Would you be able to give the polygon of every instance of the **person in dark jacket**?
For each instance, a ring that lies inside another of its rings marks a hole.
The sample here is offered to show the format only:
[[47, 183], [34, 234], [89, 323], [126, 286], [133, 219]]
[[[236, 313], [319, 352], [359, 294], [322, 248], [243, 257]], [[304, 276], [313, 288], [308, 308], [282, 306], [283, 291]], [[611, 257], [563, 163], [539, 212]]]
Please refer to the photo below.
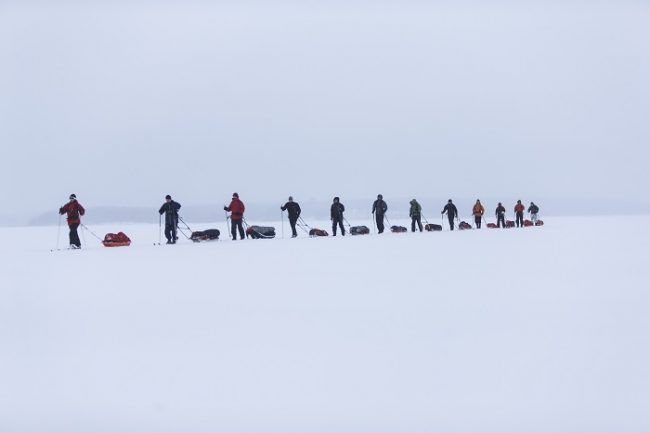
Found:
[[529, 206], [528, 211], [531, 215], [531, 221], [534, 223], [536, 223], [538, 219], [538, 217], [539, 207], [535, 204], [532, 201]]
[[450, 230], [454, 231], [454, 221], [458, 216], [458, 211], [456, 207], [453, 203], [451, 199], [449, 199], [448, 202], [443, 209], [444, 210], [440, 213], [442, 214], [447, 213], [450, 229]]
[[383, 233], [385, 228], [384, 225], [385, 214], [388, 208], [386, 203], [383, 199], [383, 197], [380, 193], [377, 198], [373, 204], [372, 211], [375, 217], [378, 231], [379, 234]]
[[524, 227], [524, 215], [525, 207], [521, 202], [521, 200], [518, 200], [516, 205], [515, 205], [514, 209], [516, 220], [516, 226], [519, 227]]
[[292, 238], [297, 237], [296, 224], [299, 218], [301, 213], [301, 209], [298, 203], [293, 201], [293, 197], [290, 196], [287, 203], [283, 206], [281, 206], [281, 210], [284, 211], [286, 210], [288, 213], [288, 217], [289, 221], [292, 231]]
[[232, 240], [236, 240], [236, 235], [238, 230], [240, 235], [240, 239], [243, 240], [245, 236], [245, 232], [243, 228], [243, 217], [245, 209], [243, 202], [239, 198], [239, 196], [237, 192], [233, 193], [231, 202], [228, 206], [224, 206], [224, 210], [231, 213], [230, 217], [231, 221], [231, 232]]
[[343, 214], [345, 210], [344, 205], [340, 201], [339, 197], [335, 197], [331, 206], [331, 216], [333, 236], [336, 236], [337, 224], [340, 228], [342, 236], [345, 236], [345, 229], [343, 223], [343, 218], [344, 220]]
[[506, 227], [505, 222], [505, 214], [506, 210], [504, 206], [503, 206], [501, 202], [499, 202], [497, 207], [495, 211], [495, 214], [497, 218], [497, 227], [505, 228]]
[[424, 230], [421, 222], [421, 218], [422, 210], [421, 205], [414, 199], [410, 200], [410, 206], [409, 215], [412, 221], [411, 224], [411, 232], [415, 232], [416, 223], [421, 233]]
[[181, 208], [181, 204], [172, 200], [171, 195], [166, 195], [164, 203], [159, 210], [159, 214], [161, 215], [165, 214], [165, 229], [164, 233], [167, 240], [166, 244], [175, 244], [177, 240], [178, 212]]
[[81, 248], [81, 244], [77, 230], [80, 224], [81, 224], [80, 217], [85, 214], [85, 210], [81, 204], [77, 201], [75, 193], [69, 196], [69, 202], [62, 206], [59, 210], [60, 215], [66, 214], [69, 228], [69, 244], [71, 249], [77, 249]]

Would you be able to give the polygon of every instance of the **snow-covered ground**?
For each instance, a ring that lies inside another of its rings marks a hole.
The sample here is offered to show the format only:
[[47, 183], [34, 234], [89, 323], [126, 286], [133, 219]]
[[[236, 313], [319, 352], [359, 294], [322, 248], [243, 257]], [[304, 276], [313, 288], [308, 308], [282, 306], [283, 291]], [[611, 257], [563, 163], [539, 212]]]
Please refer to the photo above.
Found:
[[158, 225], [90, 227], [99, 234], [122, 229], [134, 240], [130, 248], [103, 249], [87, 232], [82, 251], [49, 252], [56, 242], [56, 227], [0, 229], [0, 433], [264, 432], [446, 432], [534, 432], [637, 433], [650, 431], [650, 216], [628, 217], [547, 218], [544, 228], [380, 235], [341, 238], [253, 240], [193, 244], [184, 240], [175, 246], [153, 246], [158, 239]]

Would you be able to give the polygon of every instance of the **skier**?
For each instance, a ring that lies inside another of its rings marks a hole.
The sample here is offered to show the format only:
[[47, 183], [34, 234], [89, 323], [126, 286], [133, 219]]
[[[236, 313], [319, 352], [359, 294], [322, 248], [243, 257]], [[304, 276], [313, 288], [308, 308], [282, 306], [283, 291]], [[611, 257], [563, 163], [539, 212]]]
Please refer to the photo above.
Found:
[[501, 202], [499, 202], [495, 212], [495, 214], [497, 218], [497, 227], [505, 228], [505, 214], [506, 210], [503, 206]]
[[528, 211], [531, 215], [531, 221], [534, 223], [536, 223], [538, 219], [538, 217], [539, 207], [532, 202], [531, 202], [529, 207], [528, 210]]
[[178, 212], [181, 207], [180, 203], [173, 201], [170, 195], [166, 195], [164, 203], [159, 210], [159, 215], [165, 214], [165, 236], [167, 240], [166, 244], [175, 244], [177, 240]]
[[517, 204], [515, 205], [514, 209], [516, 220], [516, 226], [519, 227], [523, 227], [524, 225], [524, 215], [525, 207], [521, 202], [521, 200], [517, 200]]
[[283, 206], [281, 206], [281, 211], [288, 211], [288, 217], [289, 221], [292, 231], [292, 238], [297, 237], [296, 224], [299, 217], [301, 213], [301, 209], [298, 203], [293, 201], [293, 197], [290, 196], [287, 203]]
[[447, 213], [449, 223], [450, 227], [450, 230], [454, 231], [454, 219], [458, 217], [458, 212], [456, 207], [453, 203], [451, 199], [449, 199], [448, 202], [441, 213], [442, 214]]
[[474, 206], [473, 205], [472, 213], [474, 217], [475, 221], [476, 228], [479, 229], [481, 228], [481, 224], [484, 213], [484, 208], [481, 203], [478, 199], [477, 200]]
[[240, 239], [243, 240], [245, 236], [245, 234], [242, 223], [244, 213], [245, 209], [244, 203], [239, 199], [239, 196], [237, 192], [233, 193], [231, 202], [228, 206], [224, 206], [224, 210], [231, 213], [230, 220], [231, 218], [231, 230], [232, 240], [236, 240], [237, 231], [239, 231]]
[[340, 203], [339, 197], [335, 197], [331, 206], [331, 216], [333, 236], [336, 236], [337, 224], [340, 228], [342, 236], [345, 236], [345, 229], [343, 223], [343, 213], [345, 209], [344, 205]]
[[81, 244], [77, 230], [80, 224], [81, 224], [80, 217], [85, 214], [85, 210], [81, 204], [77, 201], [75, 193], [69, 196], [69, 202], [59, 208], [59, 215], [67, 214], [67, 222], [70, 230], [69, 235], [70, 249], [81, 249]]
[[379, 194], [376, 201], [373, 203], [372, 212], [375, 216], [378, 232], [380, 234], [384, 232], [384, 222], [385, 214], [388, 208], [386, 203], [383, 199], [383, 195]]
[[416, 222], [420, 232], [424, 230], [421, 221], [421, 211], [422, 209], [420, 204], [414, 199], [410, 200], [410, 206], [409, 215], [412, 221], [411, 224], [411, 231], [415, 233]]

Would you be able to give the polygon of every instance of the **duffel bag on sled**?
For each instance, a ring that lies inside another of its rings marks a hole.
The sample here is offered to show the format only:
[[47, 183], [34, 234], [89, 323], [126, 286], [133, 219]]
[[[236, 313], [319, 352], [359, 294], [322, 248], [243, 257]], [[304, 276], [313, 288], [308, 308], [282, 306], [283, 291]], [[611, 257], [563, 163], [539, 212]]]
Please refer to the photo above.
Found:
[[402, 226], [391, 226], [391, 232], [396, 233], [403, 233], [407, 232], [407, 228]]
[[505, 227], [508, 228], [514, 228], [515, 226], [515, 222], [510, 220], [507, 220], [505, 224]]
[[190, 240], [197, 242], [211, 241], [218, 240], [221, 232], [217, 229], [208, 229], [203, 231], [195, 231], [191, 233]]
[[366, 235], [370, 233], [369, 227], [365, 226], [352, 226], [354, 227], [350, 227], [350, 234], [353, 235]]
[[459, 230], [465, 230], [472, 229], [472, 226], [468, 223], [464, 221], [461, 221], [459, 225]]
[[537, 220], [535, 223], [535, 226], [543, 226], [544, 224], [545, 223], [541, 220]]
[[493, 229], [498, 228], [498, 225], [495, 223], [488, 223], [487, 226], [488, 228], [492, 228]]
[[425, 224], [424, 228], [425, 228], [426, 231], [442, 231], [443, 227], [441, 225], [433, 224]]
[[310, 228], [309, 235], [311, 237], [322, 237], [329, 236], [328, 232], [324, 230], [316, 228], [312, 228], [311, 230]]
[[130, 239], [124, 232], [120, 232], [116, 234], [114, 233], [110, 233], [106, 234], [102, 243], [106, 247], [115, 247], [128, 246], [132, 243]]
[[525, 222], [523, 223], [524, 227], [529, 227], [534, 226], [534, 223], [530, 220], [527, 219], [523, 221]]
[[253, 239], [271, 239], [275, 237], [275, 228], [271, 227], [257, 226], [253, 225], [248, 227], [246, 231], [247, 237], [251, 237]]

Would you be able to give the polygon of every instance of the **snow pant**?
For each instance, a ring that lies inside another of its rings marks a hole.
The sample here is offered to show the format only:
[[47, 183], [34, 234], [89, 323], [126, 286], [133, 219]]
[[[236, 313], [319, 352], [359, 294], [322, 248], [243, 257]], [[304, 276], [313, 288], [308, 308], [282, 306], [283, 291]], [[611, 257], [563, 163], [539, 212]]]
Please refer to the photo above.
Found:
[[81, 247], [81, 244], [77, 229], [78, 229], [80, 223], [68, 223], [70, 231], [69, 236], [69, 241], [70, 245], [74, 245], [77, 247]]
[[424, 231], [423, 230], [423, 227], [421, 221], [421, 216], [417, 215], [419, 216], [415, 216], [411, 217], [412, 222], [411, 223], [411, 231], [414, 232], [415, 232], [416, 222], [420, 232]]
[[482, 217], [480, 215], [476, 215], [475, 218], [475, 224], [477, 229], [480, 229], [481, 227]]
[[516, 226], [519, 227], [523, 227], [524, 225], [524, 221], [523, 212], [516, 212]]
[[448, 218], [450, 229], [452, 232], [454, 229], [454, 217], [452, 216], [450, 217], [448, 217]]
[[538, 219], [537, 213], [531, 213], [531, 221], [534, 223], [536, 223]]
[[376, 213], [375, 215], [378, 232], [379, 234], [383, 233], [385, 228], [384, 223], [384, 214], [382, 214]]
[[164, 231], [167, 241], [174, 242], [178, 239], [177, 236], [177, 229], [178, 223], [176, 219], [170, 218], [172, 219], [166, 219], [165, 226], [165, 231]]
[[236, 241], [237, 235], [237, 231], [238, 231], [242, 240], [245, 238], [245, 232], [243, 226], [242, 220], [241, 219], [237, 220], [235, 220], [231, 218], [231, 231], [232, 239]]
[[504, 228], [506, 227], [505, 222], [505, 216], [502, 214], [498, 215], [497, 216], [497, 227]]
[[336, 236], [337, 228], [337, 224], [340, 228], [342, 236], [345, 236], [345, 231], [342, 218], [340, 219], [332, 219], [332, 226], [333, 236]]
[[292, 232], [292, 236], [295, 237], [297, 236], [296, 225], [297, 221], [297, 217], [295, 218], [289, 217], [289, 221], [291, 228]]

